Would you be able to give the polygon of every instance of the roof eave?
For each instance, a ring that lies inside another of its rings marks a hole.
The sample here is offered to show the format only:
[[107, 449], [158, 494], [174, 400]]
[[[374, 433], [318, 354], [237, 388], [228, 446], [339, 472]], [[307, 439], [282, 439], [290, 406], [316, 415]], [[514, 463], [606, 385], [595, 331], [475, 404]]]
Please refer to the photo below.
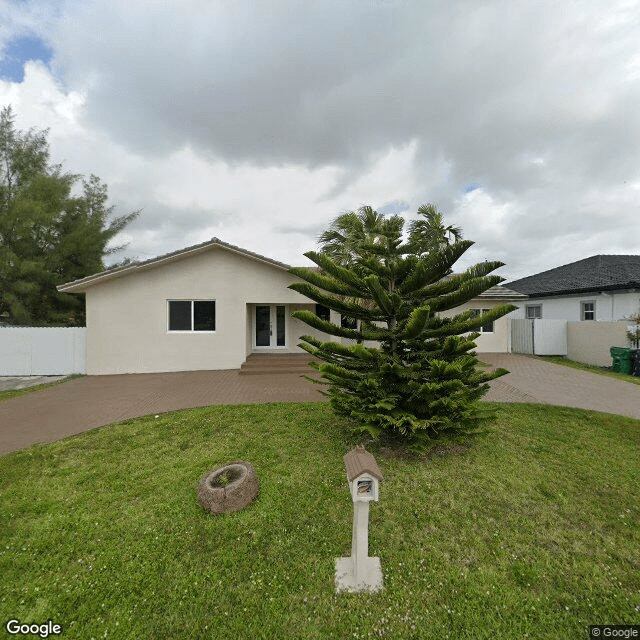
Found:
[[147, 262], [125, 266], [91, 275], [74, 281], [62, 284], [57, 287], [58, 291], [71, 293], [84, 292], [90, 287], [131, 273], [150, 269], [182, 259], [186, 257], [207, 251], [215, 247], [219, 247], [245, 257], [287, 271], [290, 266], [263, 256], [246, 251], [223, 242], [216, 239], [207, 243], [153, 259]]
[[632, 291], [640, 289], [640, 282], [636, 283], [632, 282], [627, 284], [611, 285], [595, 287], [582, 288], [558, 290], [554, 291], [534, 292], [527, 294], [529, 298], [534, 298], [569, 295], [591, 294], [606, 291]]

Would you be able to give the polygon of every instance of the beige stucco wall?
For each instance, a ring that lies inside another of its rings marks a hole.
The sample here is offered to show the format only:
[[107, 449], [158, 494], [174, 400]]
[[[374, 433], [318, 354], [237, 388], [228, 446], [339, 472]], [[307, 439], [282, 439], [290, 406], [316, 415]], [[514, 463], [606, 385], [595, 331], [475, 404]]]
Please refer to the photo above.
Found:
[[567, 358], [575, 361], [598, 366], [611, 366], [612, 360], [610, 353], [610, 347], [615, 346], [625, 347], [629, 345], [626, 336], [627, 325], [631, 324], [625, 321], [611, 322], [579, 322], [569, 321], [567, 325]]
[[[278, 352], [303, 352], [298, 346], [300, 335], [310, 334], [322, 339], [336, 339], [323, 334], [291, 316], [293, 311], [305, 308], [313, 311], [316, 305], [300, 294], [287, 288], [293, 279], [285, 269], [215, 245], [204, 251], [135, 270], [129, 274], [103, 281], [86, 289], [87, 317], [86, 361], [89, 375], [220, 369], [238, 369], [253, 349], [254, 326], [253, 320], [255, 304], [285, 305], [287, 318], [286, 346]], [[216, 332], [169, 332], [167, 326], [168, 300], [216, 300]], [[510, 348], [509, 318], [503, 317], [494, 322], [494, 333], [481, 335], [476, 341], [478, 351], [508, 352]], [[489, 308], [504, 301], [473, 302], [450, 312], [450, 316], [470, 307]], [[331, 311], [331, 320], [339, 325], [340, 315]]]
[[[239, 368], [250, 350], [251, 338], [250, 304], [292, 304], [308, 302], [307, 298], [287, 288], [292, 278], [285, 270], [215, 246], [207, 251], [107, 281], [87, 289], [87, 373], [91, 375], [125, 373]], [[171, 299], [212, 299], [216, 301], [216, 332], [169, 333], [167, 329], [167, 301]], [[291, 322], [289, 326], [289, 350], [298, 350], [292, 335], [296, 326]]]
[[[510, 320], [508, 316], [503, 316], [494, 321], [494, 331], [491, 333], [482, 333], [475, 341], [477, 347], [476, 351], [489, 353], [494, 352], [503, 353], [507, 353], [511, 351], [510, 338]], [[440, 315], [444, 317], [451, 317], [471, 308], [484, 309], [489, 309], [506, 303], [509, 301], [501, 300], [495, 301], [490, 299], [481, 301], [473, 300], [453, 309], [441, 313]]]

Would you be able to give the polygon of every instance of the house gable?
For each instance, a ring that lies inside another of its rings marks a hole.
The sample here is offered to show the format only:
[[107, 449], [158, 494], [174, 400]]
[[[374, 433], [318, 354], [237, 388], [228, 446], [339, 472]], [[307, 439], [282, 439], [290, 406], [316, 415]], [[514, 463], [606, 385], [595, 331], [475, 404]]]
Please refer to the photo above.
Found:
[[242, 256], [258, 263], [271, 266], [283, 271], [287, 271], [291, 267], [286, 264], [222, 241], [215, 237], [203, 243], [165, 254], [145, 261], [137, 262], [96, 273], [77, 280], [59, 285], [58, 290], [62, 292], [84, 292], [89, 288], [117, 278], [134, 275], [179, 261], [191, 258], [208, 251], [219, 249]]

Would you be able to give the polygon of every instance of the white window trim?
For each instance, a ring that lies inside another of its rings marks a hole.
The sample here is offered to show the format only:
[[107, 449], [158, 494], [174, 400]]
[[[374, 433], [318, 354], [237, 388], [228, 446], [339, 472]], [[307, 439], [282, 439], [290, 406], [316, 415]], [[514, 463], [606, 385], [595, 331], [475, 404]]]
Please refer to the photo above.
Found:
[[[590, 300], [580, 300], [580, 320], [588, 322], [591, 321], [595, 321], [597, 317], [596, 312], [596, 302], [595, 298]], [[593, 319], [588, 320], [584, 318], [585, 314], [584, 305], [586, 304], [593, 304]]]
[[[494, 320], [492, 321], [491, 322], [493, 327], [493, 331], [485, 331], [482, 326], [479, 327], [475, 330], [478, 331], [482, 334], [491, 334], [495, 333], [495, 320]], [[472, 309], [479, 311], [479, 315], [491, 311], [491, 309], [485, 308], [475, 308], [475, 307]]]
[[[257, 352], [283, 350], [289, 350], [289, 328], [290, 308], [289, 304], [265, 303], [257, 303], [253, 305], [252, 314], [252, 351]], [[282, 305], [285, 309], [285, 345], [277, 345], [260, 346], [256, 345], [256, 306], [266, 306], [270, 307], [270, 323], [272, 327], [276, 327], [277, 323], [277, 307]]]
[[[194, 302], [215, 302], [215, 310], [214, 321], [217, 328], [217, 304], [216, 299], [212, 298], [202, 299], [191, 299], [173, 298], [171, 299], [167, 299], [166, 310], [166, 333], [171, 335], [178, 334], [196, 334], [211, 335], [216, 333], [216, 328], [212, 331], [197, 331], [193, 329], [194, 323]], [[169, 325], [169, 307], [171, 302], [191, 302], [191, 330], [170, 330]]]
[[[543, 307], [542, 303], [536, 303], [534, 304], [526, 304], [525, 307], [525, 318], [528, 319], [542, 319], [543, 315]], [[527, 311], [527, 309], [532, 307], [539, 307], [540, 309], [540, 314], [539, 318], [537, 317], [532, 318], [528, 316]]]

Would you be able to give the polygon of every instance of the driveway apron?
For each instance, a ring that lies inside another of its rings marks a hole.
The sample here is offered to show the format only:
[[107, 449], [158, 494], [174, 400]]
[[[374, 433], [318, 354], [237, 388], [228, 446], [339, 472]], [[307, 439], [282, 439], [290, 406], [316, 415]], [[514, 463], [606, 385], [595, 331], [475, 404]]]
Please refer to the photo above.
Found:
[[[125, 419], [183, 409], [220, 404], [321, 401], [326, 399], [318, 392], [322, 388], [295, 374], [241, 376], [237, 370], [94, 376], [74, 379], [49, 388], [0, 402], [0, 454], [20, 449], [35, 443], [52, 441]], [[485, 400], [501, 402], [529, 402], [555, 404], [620, 414], [640, 419], [640, 386], [594, 374], [544, 362], [536, 358], [514, 354], [479, 354], [480, 359], [494, 367], [505, 366], [511, 373], [492, 382]]]

